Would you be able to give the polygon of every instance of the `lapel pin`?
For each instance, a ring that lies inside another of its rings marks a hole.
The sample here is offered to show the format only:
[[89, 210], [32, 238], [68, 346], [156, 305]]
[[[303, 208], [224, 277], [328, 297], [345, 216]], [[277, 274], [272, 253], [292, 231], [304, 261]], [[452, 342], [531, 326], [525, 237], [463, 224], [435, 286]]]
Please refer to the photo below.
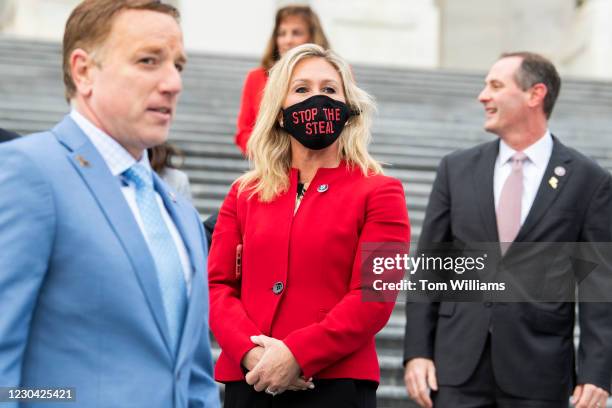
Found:
[[320, 193], [326, 192], [328, 190], [329, 186], [326, 184], [322, 184], [318, 186], [317, 191]]
[[173, 192], [169, 192], [169, 196], [171, 200], [175, 203], [177, 202], [176, 197], [176, 196]]
[[78, 162], [81, 167], [91, 167], [91, 165], [89, 161], [82, 156], [81, 155], [77, 155], [75, 158]]
[[562, 177], [566, 174], [566, 170], [565, 168], [561, 166], [557, 166], [554, 170], [554, 174], [557, 176]]
[[557, 189], [558, 187], [558, 179], [554, 176], [550, 178], [548, 182], [550, 186], [554, 189]]

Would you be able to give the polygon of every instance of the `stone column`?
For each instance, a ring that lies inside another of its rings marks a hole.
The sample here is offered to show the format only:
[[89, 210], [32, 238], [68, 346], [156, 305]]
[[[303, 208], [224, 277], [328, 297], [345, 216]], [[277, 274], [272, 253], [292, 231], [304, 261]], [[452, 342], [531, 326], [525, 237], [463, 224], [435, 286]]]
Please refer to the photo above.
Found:
[[11, 35], [37, 39], [61, 41], [63, 34], [66, 20], [73, 8], [81, 2], [78, 0], [14, 0], [15, 12], [13, 21], [4, 30], [4, 32]]
[[277, 0], [242, 0], [220, 1], [180, 0], [180, 7], [185, 43], [187, 49], [217, 53], [237, 55], [247, 55], [259, 58], [263, 53], [268, 39], [273, 27], [277, 4]]
[[439, 14], [434, 0], [333, 0], [313, 0], [309, 3], [318, 13], [333, 48], [352, 63], [380, 64], [388, 66], [411, 66], [428, 68], [437, 67], [439, 58]]
[[559, 60], [566, 38], [566, 31], [572, 24], [576, 5], [575, 0], [460, 0], [438, 0], [441, 14], [441, 66], [445, 68], [486, 70], [500, 53], [520, 50], [538, 52], [554, 60]]
[[1, 33], [14, 22], [15, 14], [16, 0], [0, 0], [0, 33]]
[[611, 22], [612, 10], [612, 0], [588, 0], [577, 11], [573, 23], [567, 32], [561, 56], [561, 67], [564, 72], [571, 75], [583, 77], [606, 79], [612, 79], [612, 26]]

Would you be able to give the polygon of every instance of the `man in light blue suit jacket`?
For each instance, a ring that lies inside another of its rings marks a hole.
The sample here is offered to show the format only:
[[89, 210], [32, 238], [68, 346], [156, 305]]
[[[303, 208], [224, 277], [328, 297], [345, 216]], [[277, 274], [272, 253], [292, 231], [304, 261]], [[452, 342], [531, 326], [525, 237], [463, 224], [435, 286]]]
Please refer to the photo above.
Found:
[[[64, 41], [64, 80], [73, 111], [51, 130], [0, 145], [0, 387], [42, 388], [71, 387], [77, 402], [59, 401], [53, 407], [122, 408], [206, 408], [219, 406], [218, 389], [213, 380], [208, 327], [208, 297], [206, 273], [206, 240], [199, 216], [188, 201], [173, 192], [150, 170], [145, 149], [165, 141], [182, 86], [180, 72], [186, 60], [176, 10], [162, 3], [127, 0], [86, 0], [74, 10], [66, 25]], [[138, 167], [150, 182], [150, 200], [143, 199], [142, 186], [129, 177], [131, 169]], [[143, 203], [155, 207], [158, 236], [151, 234], [150, 215]], [[34, 402], [14, 401], [0, 403], [0, 407], [50, 406]]]

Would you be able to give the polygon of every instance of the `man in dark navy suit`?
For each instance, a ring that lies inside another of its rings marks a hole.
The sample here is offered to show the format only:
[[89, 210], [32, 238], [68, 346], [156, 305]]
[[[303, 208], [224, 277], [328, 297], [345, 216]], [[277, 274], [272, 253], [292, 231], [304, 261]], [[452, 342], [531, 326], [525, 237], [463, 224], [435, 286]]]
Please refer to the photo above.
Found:
[[[462, 244], [491, 242], [496, 244], [502, 262], [514, 257], [523, 242], [532, 243], [612, 243], [612, 176], [590, 159], [561, 143], [548, 129], [548, 121], [560, 89], [561, 81], [554, 66], [543, 57], [530, 53], [503, 54], [491, 68], [479, 97], [486, 113], [485, 130], [499, 136], [497, 140], [445, 156], [439, 167], [426, 213], [419, 246], [443, 242]], [[577, 408], [605, 408], [612, 375], [612, 307], [610, 303], [586, 302], [580, 297], [579, 309], [580, 341], [577, 359], [574, 352], [575, 303], [566, 301], [509, 303], [436, 301], [427, 303], [407, 302], [404, 357], [406, 387], [410, 396], [421, 406], [438, 408], [509, 407], [567, 408], [570, 394]], [[539, 269], [526, 267], [525, 272], [539, 274]], [[543, 257], [537, 254], [531, 256], [530, 261], [535, 262]], [[601, 252], [601, 260], [611, 255]]]

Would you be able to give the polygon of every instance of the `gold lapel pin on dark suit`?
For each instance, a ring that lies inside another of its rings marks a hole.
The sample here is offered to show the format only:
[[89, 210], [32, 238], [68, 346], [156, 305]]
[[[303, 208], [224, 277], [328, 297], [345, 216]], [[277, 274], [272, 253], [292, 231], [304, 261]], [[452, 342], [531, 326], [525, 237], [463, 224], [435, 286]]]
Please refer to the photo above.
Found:
[[554, 189], [557, 189], [558, 187], [558, 182], [559, 180], [554, 176], [552, 176], [549, 180], [548, 182], [550, 186]]
[[81, 155], [77, 155], [75, 158], [78, 162], [81, 167], [87, 167], [85, 168], [91, 167], [91, 165], [89, 161], [82, 156]]

